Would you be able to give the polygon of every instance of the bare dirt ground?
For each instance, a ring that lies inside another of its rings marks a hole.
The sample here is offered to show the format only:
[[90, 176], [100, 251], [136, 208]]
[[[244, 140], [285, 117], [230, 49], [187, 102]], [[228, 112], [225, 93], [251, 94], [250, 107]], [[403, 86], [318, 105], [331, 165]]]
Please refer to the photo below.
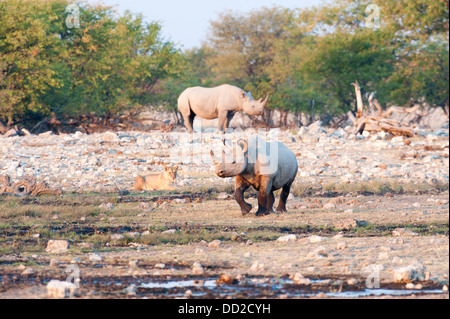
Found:
[[[3, 198], [3, 206], [8, 208], [8, 214], [16, 214], [14, 221], [2, 219], [2, 248], [5, 253], [0, 258], [1, 289], [0, 298], [47, 298], [46, 284], [52, 279], [65, 280], [73, 274], [76, 265], [81, 282], [75, 298], [324, 298], [383, 298], [387, 297], [416, 298], [449, 298], [442, 290], [444, 285], [448, 285], [448, 193], [434, 195], [366, 196], [361, 195], [329, 198], [319, 197], [296, 198], [290, 202], [292, 208], [288, 212], [256, 218], [253, 214], [242, 216], [235, 200], [199, 199], [186, 203], [163, 205], [146, 212], [139, 206], [149, 195], [131, 194], [124, 196], [109, 210], [98, 209], [98, 203], [117, 198], [116, 194], [78, 195], [80, 200], [76, 206], [69, 194], [60, 198], [49, 196], [33, 199]], [[393, 281], [393, 273], [399, 268], [418, 263], [427, 271], [427, 280], [414, 281], [415, 289], [406, 289], [407, 282], [397, 283]], [[69, 251], [61, 253], [50, 253], [45, 250], [49, 238], [69, 240]], [[361, 223], [347, 229], [339, 229], [342, 220], [356, 220]], [[316, 207], [334, 201], [337, 207], [330, 210]], [[379, 289], [368, 289], [373, 280], [379, 277]], [[286, 235], [295, 235], [295, 239], [284, 242], [276, 239]], [[396, 237], [394, 231], [399, 228], [409, 231]], [[218, 279], [225, 275], [229, 277], [224, 284]], [[189, 193], [173, 197], [188, 198]], [[124, 234], [116, 240], [113, 234]]]

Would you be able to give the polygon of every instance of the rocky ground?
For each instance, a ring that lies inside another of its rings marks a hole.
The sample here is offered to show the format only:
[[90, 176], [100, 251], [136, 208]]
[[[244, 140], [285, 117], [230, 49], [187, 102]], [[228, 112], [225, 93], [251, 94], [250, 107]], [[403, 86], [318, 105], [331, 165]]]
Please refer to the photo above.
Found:
[[[44, 134], [0, 138], [0, 174], [16, 179], [29, 175], [35, 176], [37, 180], [49, 182], [51, 186], [66, 191], [105, 191], [131, 189], [135, 175], [161, 172], [164, 164], [175, 163], [182, 165], [176, 182], [179, 187], [230, 183], [230, 179], [221, 179], [214, 175], [213, 167], [209, 153], [211, 147], [220, 143], [221, 135], [206, 132], [193, 134], [177, 132], [168, 133], [154, 132], [149, 133], [135, 132], [110, 132], [87, 135], [79, 132], [74, 134], [54, 135], [49, 132]], [[414, 138], [393, 137], [383, 133], [371, 135], [366, 132], [362, 135], [355, 136], [349, 127], [345, 129], [327, 129], [316, 124], [301, 129], [297, 132], [283, 131], [276, 129], [258, 132], [267, 139], [283, 141], [298, 157], [299, 171], [295, 184], [319, 184], [337, 182], [342, 183], [367, 181], [381, 179], [394, 179], [400, 183], [449, 183], [449, 153], [448, 130], [422, 131]], [[224, 137], [235, 140], [242, 133], [228, 133]], [[248, 135], [256, 131], [249, 129], [243, 132]]]
[[[421, 298], [448, 298], [448, 213], [449, 146], [448, 129], [421, 131], [413, 138], [393, 137], [383, 133], [354, 136], [350, 128], [332, 129], [315, 124], [296, 131], [281, 131], [277, 129], [258, 132], [267, 139], [280, 139], [296, 154], [300, 169], [289, 199], [287, 213], [256, 217], [252, 214], [242, 216], [238, 206], [232, 198], [233, 180], [215, 177], [209, 154], [210, 148], [219, 146], [222, 136], [208, 130], [191, 135], [184, 132], [108, 132], [88, 135], [81, 133], [58, 135], [50, 134], [0, 137], [0, 175], [9, 175], [14, 182], [28, 175], [64, 192], [62, 196], [22, 197], [0, 195], [0, 298], [39, 298], [72, 296], [78, 298], [374, 298], [382, 297]], [[134, 177], [140, 174], [161, 172], [164, 164], [177, 164], [181, 169], [175, 183], [180, 189], [174, 192], [145, 192], [132, 190]], [[249, 191], [249, 203], [256, 205], [255, 194]], [[80, 277], [79, 289], [68, 285]], [[234, 140], [238, 136], [229, 131], [224, 137]], [[252, 134], [253, 129], [238, 134]]]

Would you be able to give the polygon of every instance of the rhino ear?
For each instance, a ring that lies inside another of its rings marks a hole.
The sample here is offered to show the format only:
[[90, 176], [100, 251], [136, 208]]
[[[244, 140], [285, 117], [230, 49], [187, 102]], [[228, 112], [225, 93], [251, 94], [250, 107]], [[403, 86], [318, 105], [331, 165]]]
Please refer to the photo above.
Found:
[[245, 153], [244, 154], [248, 151], [248, 145], [247, 141], [246, 141], [242, 139], [241, 139], [236, 143], [243, 149], [241, 150]]

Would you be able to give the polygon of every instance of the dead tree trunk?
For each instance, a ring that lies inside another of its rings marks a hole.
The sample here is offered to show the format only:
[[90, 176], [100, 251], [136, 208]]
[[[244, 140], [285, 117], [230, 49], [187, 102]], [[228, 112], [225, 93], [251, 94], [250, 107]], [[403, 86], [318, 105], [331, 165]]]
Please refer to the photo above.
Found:
[[[370, 114], [364, 109], [360, 86], [356, 80], [355, 83], [351, 83], [355, 88], [357, 108], [356, 117], [350, 112], [348, 114], [349, 118], [354, 124], [354, 134], [361, 134], [365, 131], [376, 131], [374, 132], [384, 131], [396, 136], [401, 135], [410, 137], [414, 136], [413, 130], [404, 123], [386, 118], [392, 114], [392, 112], [399, 112], [406, 109], [403, 108], [391, 107], [385, 113], [376, 99], [374, 99], [375, 92], [371, 93], [368, 98]], [[374, 107], [377, 109], [378, 113], [376, 116]], [[413, 112], [417, 109], [409, 110], [406, 112]]]

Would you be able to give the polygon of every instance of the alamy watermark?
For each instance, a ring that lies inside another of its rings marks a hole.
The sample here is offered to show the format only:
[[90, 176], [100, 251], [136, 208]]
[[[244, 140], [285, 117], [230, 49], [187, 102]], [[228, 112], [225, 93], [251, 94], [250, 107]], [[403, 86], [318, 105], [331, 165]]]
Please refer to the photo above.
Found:
[[371, 265], [370, 265], [366, 268], [366, 272], [369, 272], [369, 274], [366, 278], [366, 282], [365, 283], [367, 288], [372, 289], [379, 289], [380, 287], [380, 273], [383, 268], [383, 265], [379, 264], [373, 264]]
[[76, 4], [71, 4], [67, 6], [66, 5], [65, 12], [69, 14], [68, 15], [65, 21], [66, 27], [70, 29], [75, 28], [80, 28], [80, 10], [78, 5]]
[[67, 266], [65, 270], [66, 273], [69, 273], [68, 277], [66, 278], [66, 282], [72, 283], [78, 288], [80, 287], [81, 277], [80, 270], [78, 266], [74, 264], [71, 264]]
[[379, 29], [381, 25], [380, 20], [380, 9], [378, 5], [374, 4], [369, 4], [365, 9], [365, 13], [369, 15], [365, 18], [365, 27], [375, 29]]

